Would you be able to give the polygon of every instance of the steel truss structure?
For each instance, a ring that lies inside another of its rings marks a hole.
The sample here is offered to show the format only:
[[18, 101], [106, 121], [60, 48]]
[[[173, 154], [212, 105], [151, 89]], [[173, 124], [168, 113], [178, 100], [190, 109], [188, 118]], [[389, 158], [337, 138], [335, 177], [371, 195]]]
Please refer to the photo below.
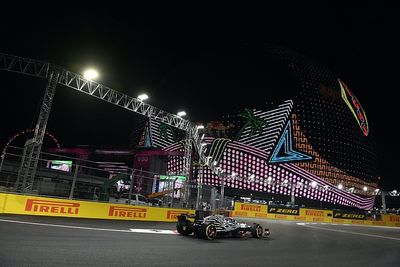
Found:
[[92, 80], [85, 79], [84, 77], [51, 63], [0, 53], [0, 70], [4, 70], [21, 74], [33, 76], [49, 80], [36, 128], [34, 137], [27, 142], [20, 170], [18, 179], [23, 179], [23, 186], [22, 190], [31, 190], [38, 160], [48, 119], [50, 113], [51, 103], [55, 93], [56, 85], [60, 84], [118, 106], [177, 128], [186, 131], [186, 138], [190, 140], [190, 144], [184, 146], [185, 150], [186, 164], [185, 169], [187, 177], [189, 177], [191, 160], [192, 147], [194, 147], [199, 157], [199, 161], [208, 166], [216, 175], [220, 174], [220, 170], [216, 168], [208, 159], [205, 154], [205, 147], [202, 143], [202, 138], [196, 124], [174, 114], [169, 113], [133, 97], [124, 94]]

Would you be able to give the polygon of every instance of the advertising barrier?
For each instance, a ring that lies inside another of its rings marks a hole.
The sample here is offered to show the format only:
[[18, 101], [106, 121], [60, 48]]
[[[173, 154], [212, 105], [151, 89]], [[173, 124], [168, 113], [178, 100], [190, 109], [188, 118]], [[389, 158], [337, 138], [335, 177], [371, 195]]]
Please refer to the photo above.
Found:
[[265, 205], [257, 204], [245, 203], [235, 202], [234, 209], [232, 213], [233, 216], [246, 217], [251, 217], [266, 218], [267, 213], [267, 206]]
[[[11, 194], [0, 193], [0, 213], [46, 216], [85, 218], [123, 220], [173, 222], [177, 222], [177, 216], [182, 213], [195, 214], [194, 210], [167, 208], [162, 208], [146, 206], [136, 206], [121, 204], [92, 202], [88, 201], [80, 201], [61, 199]], [[234, 209], [231, 213], [232, 216], [241, 217], [292, 220], [315, 222], [367, 225], [387, 226], [400, 227], [400, 216], [392, 214], [382, 214], [382, 220], [377, 220], [367, 219], [366, 212], [361, 212], [329, 210], [319, 210], [313, 209], [281, 207], [258, 204], [235, 202]]]
[[161, 208], [145, 206], [136, 206], [120, 204], [102, 203], [49, 198], [0, 193], [0, 213], [20, 214], [27, 215], [50, 216], [66, 217], [85, 218], [106, 219], [129, 220], [152, 221], [173, 222], [177, 222], [177, 216], [182, 213], [195, 214], [194, 210], [177, 209], [169, 208]]
[[382, 220], [366, 219], [368, 218], [366, 212], [360, 211], [349, 211], [327, 210], [323, 210], [304, 208], [277, 206], [271, 206], [258, 204], [235, 202], [234, 209], [232, 212], [232, 216], [242, 217], [275, 219], [286, 220], [294, 220], [311, 222], [322, 223], [331, 223], [350, 224], [365, 225], [388, 226], [395, 226], [400, 227], [400, 215], [382, 215]]
[[323, 222], [327, 223], [332, 221], [332, 211], [330, 210], [323, 210], [309, 209], [301, 208], [300, 211], [300, 217], [305, 218], [301, 220], [304, 220], [310, 222]]

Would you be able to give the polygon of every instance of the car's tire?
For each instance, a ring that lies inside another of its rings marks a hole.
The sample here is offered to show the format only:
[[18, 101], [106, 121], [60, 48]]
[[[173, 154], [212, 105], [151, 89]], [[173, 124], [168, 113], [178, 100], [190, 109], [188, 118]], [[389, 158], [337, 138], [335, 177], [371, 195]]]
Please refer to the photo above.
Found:
[[261, 225], [256, 223], [251, 227], [251, 231], [252, 237], [257, 238], [261, 238], [263, 235], [263, 229]]
[[198, 236], [204, 239], [209, 240], [213, 240], [216, 238], [217, 232], [215, 225], [211, 223], [203, 223], [198, 230]]
[[192, 226], [191, 228], [191, 223], [190, 221], [187, 221], [183, 222], [178, 222], [176, 226], [177, 232], [182, 235], [188, 235], [192, 233], [193, 231]]

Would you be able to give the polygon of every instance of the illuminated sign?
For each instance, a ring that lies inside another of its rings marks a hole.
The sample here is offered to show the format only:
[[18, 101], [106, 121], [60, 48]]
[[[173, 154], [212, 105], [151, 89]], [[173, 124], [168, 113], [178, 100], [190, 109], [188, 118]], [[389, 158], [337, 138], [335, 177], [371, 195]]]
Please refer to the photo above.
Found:
[[128, 207], [118, 206], [110, 206], [109, 208], [109, 212], [108, 216], [112, 217], [129, 218], [146, 218], [147, 213], [147, 209], [145, 208]]
[[356, 120], [365, 136], [368, 136], [369, 130], [368, 122], [367, 119], [366, 115], [361, 105], [357, 99], [347, 86], [339, 79], [339, 83], [341, 90], [341, 94], [343, 99], [349, 108]]
[[184, 181], [186, 180], [186, 176], [174, 175], [159, 175], [159, 179], [162, 180], [174, 180], [176, 179], [183, 182]]
[[292, 132], [291, 121], [289, 120], [281, 136], [279, 141], [274, 149], [269, 160], [269, 164], [270, 163], [288, 162], [293, 161], [311, 160], [314, 159], [310, 156], [295, 150], [293, 147], [292, 138]]
[[63, 171], [70, 172], [72, 167], [72, 161], [68, 160], [51, 160], [50, 162], [50, 166], [48, 166], [52, 169], [60, 170]]
[[43, 213], [50, 214], [78, 214], [80, 205], [79, 203], [68, 202], [56, 201], [41, 200], [33, 199], [27, 199], [26, 202], [25, 211], [30, 211]]

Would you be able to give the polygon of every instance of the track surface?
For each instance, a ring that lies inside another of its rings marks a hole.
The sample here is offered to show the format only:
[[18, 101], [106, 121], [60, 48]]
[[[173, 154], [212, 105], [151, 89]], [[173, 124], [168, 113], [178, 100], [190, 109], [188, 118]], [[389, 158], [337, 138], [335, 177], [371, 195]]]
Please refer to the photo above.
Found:
[[295, 222], [265, 220], [237, 219], [244, 222], [257, 222], [270, 229], [271, 236], [265, 239], [241, 238], [227, 238], [209, 241], [173, 234], [170, 230], [166, 233], [141, 233], [133, 232], [129, 229], [146, 229], [175, 230], [175, 223], [165, 223], [98, 220], [9, 215], [2, 214], [0, 218], [0, 266], [400, 266], [400, 228], [334, 225], [326, 224], [299, 224]]

